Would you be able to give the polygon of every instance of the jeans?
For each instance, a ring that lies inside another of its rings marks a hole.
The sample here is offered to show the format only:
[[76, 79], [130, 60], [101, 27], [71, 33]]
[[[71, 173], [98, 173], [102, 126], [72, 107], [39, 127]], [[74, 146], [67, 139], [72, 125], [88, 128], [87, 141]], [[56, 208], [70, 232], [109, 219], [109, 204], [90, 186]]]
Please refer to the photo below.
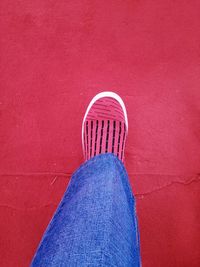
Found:
[[67, 189], [44, 235], [30, 266], [45, 267], [62, 267], [109, 266], [132, 266], [136, 267], [141, 266], [140, 255], [140, 248], [138, 226], [135, 207], [135, 201], [131, 190], [127, 173], [123, 164], [114, 154], [109, 153], [96, 156], [85, 162], [72, 176]]

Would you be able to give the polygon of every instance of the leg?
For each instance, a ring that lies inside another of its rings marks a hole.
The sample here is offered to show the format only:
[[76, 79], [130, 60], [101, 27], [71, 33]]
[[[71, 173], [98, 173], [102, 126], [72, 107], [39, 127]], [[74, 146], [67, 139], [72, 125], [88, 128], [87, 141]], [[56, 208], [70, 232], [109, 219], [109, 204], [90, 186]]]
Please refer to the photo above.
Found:
[[56, 212], [45, 233], [40, 245], [32, 262], [32, 267], [51, 267], [64, 266], [68, 267], [79, 266], [140, 266], [140, 255], [139, 238], [137, 220], [135, 210], [135, 202], [131, 191], [127, 174], [123, 164], [117, 157], [109, 153], [99, 155], [89, 160], [80, 167], [73, 175], [62, 200]]

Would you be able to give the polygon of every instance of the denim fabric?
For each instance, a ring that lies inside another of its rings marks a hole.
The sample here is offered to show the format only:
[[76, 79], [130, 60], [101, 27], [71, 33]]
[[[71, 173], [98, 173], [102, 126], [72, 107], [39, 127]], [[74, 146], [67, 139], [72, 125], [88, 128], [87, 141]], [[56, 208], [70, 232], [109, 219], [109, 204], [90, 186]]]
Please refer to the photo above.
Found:
[[135, 208], [135, 203], [129, 183], [128, 176], [123, 164], [117, 157], [110, 153], [96, 156], [84, 163], [80, 167], [72, 176], [70, 182], [62, 200], [49, 225], [45, 233], [31, 264], [32, 267], [59, 267], [64, 266], [68, 267], [103, 266], [132, 266], [136, 267], [140, 266], [140, 249], [138, 227]]

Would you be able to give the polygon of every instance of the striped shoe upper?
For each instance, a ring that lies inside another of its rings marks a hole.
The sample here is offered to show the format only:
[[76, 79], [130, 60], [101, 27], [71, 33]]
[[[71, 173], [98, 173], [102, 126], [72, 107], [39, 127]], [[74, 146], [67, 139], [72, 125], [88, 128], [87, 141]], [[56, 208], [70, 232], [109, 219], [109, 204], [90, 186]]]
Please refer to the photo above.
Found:
[[89, 111], [84, 121], [83, 126], [83, 145], [85, 161], [99, 154], [106, 153], [112, 153], [116, 155], [120, 160], [124, 161], [124, 152], [125, 144], [127, 133], [127, 129], [125, 121], [125, 115], [123, 110], [119, 102], [115, 99], [111, 97], [102, 97], [94, 102]]

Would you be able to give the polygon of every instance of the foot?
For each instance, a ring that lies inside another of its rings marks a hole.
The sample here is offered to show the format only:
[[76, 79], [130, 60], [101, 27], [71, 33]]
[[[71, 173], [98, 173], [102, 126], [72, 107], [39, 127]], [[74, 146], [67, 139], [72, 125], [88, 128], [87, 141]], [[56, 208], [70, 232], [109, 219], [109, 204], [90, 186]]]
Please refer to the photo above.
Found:
[[85, 160], [87, 160], [97, 155], [105, 153], [112, 153], [116, 155], [123, 163], [124, 159], [124, 152], [126, 139], [128, 131], [128, 122], [126, 109], [124, 104], [122, 100], [116, 93], [110, 92], [103, 92], [96, 95], [91, 101], [87, 109], [83, 120], [82, 127], [82, 140], [83, 152]]

